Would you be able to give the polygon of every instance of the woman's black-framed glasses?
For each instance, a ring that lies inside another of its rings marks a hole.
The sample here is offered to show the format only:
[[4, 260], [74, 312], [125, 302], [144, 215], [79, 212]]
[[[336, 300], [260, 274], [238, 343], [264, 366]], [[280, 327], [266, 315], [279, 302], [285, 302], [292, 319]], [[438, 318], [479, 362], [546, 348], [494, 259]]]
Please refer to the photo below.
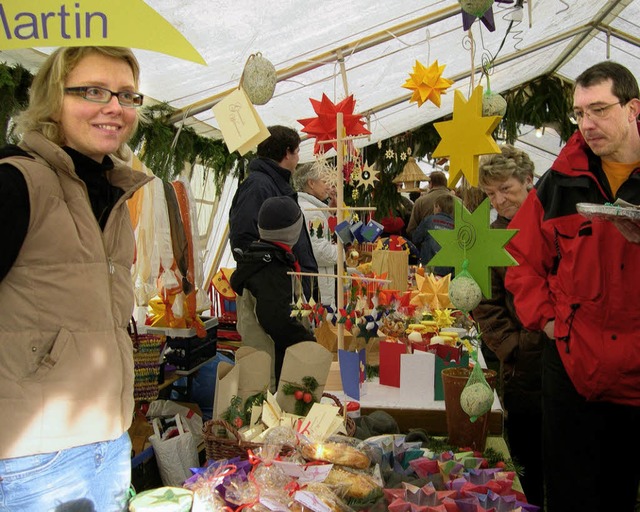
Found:
[[78, 95], [88, 101], [97, 103], [106, 104], [110, 102], [112, 97], [115, 96], [122, 107], [133, 108], [140, 107], [143, 103], [144, 96], [140, 93], [128, 91], [115, 92], [105, 88], [96, 86], [79, 86], [77, 87], [68, 87], [64, 89], [65, 93]]

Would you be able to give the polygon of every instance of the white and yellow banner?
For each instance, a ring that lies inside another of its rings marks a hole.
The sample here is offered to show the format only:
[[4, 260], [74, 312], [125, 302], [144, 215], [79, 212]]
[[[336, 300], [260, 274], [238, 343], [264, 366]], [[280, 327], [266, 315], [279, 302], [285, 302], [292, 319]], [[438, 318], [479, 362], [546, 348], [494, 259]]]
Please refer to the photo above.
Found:
[[206, 64], [203, 58], [181, 33], [157, 12], [141, 0], [2, 0], [0, 4], [0, 50], [40, 47], [79, 46], [121, 46], [155, 51], [202, 64]]

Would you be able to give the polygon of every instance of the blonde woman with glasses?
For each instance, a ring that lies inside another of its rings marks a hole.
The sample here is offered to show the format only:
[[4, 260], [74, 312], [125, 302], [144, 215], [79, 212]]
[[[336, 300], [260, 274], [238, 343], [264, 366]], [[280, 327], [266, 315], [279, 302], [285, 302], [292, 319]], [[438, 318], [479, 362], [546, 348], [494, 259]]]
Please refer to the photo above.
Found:
[[22, 137], [20, 144], [3, 148], [0, 153], [0, 261], [0, 403], [5, 426], [0, 433], [0, 510], [30, 512], [61, 510], [88, 511], [125, 511], [131, 476], [131, 443], [127, 432], [134, 412], [132, 344], [126, 329], [134, 305], [130, 271], [134, 254], [134, 237], [126, 201], [151, 178], [134, 172], [119, 159], [128, 154], [127, 142], [136, 129], [143, 96], [139, 92], [139, 65], [130, 49], [101, 47], [59, 48], [43, 64], [31, 85], [29, 105], [16, 121]]

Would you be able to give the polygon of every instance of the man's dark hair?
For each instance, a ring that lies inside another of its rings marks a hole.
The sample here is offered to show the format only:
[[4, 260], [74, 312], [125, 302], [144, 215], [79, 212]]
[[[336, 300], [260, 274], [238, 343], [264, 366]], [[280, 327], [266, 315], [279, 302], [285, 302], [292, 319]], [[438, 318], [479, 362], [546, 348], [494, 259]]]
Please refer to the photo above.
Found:
[[610, 61], [604, 61], [590, 67], [584, 71], [576, 78], [574, 88], [578, 86], [585, 87], [590, 87], [601, 83], [610, 79], [612, 82], [612, 93], [624, 104], [635, 98], [639, 98], [640, 94], [638, 84], [636, 79], [629, 69], [618, 63]]
[[447, 187], [447, 178], [445, 174], [440, 171], [434, 171], [429, 174], [430, 181], [431, 187], [441, 186], [442, 187]]
[[298, 132], [291, 128], [279, 125], [276, 125], [267, 127], [271, 135], [257, 146], [257, 156], [262, 157], [269, 158], [277, 162], [281, 162], [287, 154], [287, 151], [294, 152], [299, 146], [301, 140]]

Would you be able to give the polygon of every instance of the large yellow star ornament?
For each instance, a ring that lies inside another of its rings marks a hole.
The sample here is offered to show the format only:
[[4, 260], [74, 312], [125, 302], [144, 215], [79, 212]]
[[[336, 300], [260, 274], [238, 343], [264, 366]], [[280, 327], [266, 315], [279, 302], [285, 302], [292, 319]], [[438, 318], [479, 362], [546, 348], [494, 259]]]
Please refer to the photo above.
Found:
[[417, 102], [419, 107], [426, 101], [430, 100], [439, 108], [441, 104], [441, 94], [446, 94], [446, 89], [450, 87], [454, 82], [441, 76], [446, 65], [439, 66], [437, 60], [427, 68], [417, 60], [410, 77], [401, 87], [414, 90], [409, 102]]
[[454, 100], [453, 117], [451, 121], [433, 123], [442, 139], [431, 156], [436, 157], [449, 156], [449, 187], [453, 188], [463, 173], [471, 186], [478, 186], [479, 172], [479, 155], [488, 154], [500, 154], [500, 149], [491, 135], [501, 120], [501, 116], [482, 116], [482, 103], [483, 91], [482, 86], [477, 86], [467, 102], [459, 90], [455, 91]]
[[416, 274], [416, 280], [417, 290], [411, 299], [410, 304], [418, 306], [427, 305], [432, 311], [438, 309], [450, 307], [452, 306], [449, 296], [448, 291], [451, 275], [449, 274], [437, 280], [433, 274], [428, 274], [424, 276]]

